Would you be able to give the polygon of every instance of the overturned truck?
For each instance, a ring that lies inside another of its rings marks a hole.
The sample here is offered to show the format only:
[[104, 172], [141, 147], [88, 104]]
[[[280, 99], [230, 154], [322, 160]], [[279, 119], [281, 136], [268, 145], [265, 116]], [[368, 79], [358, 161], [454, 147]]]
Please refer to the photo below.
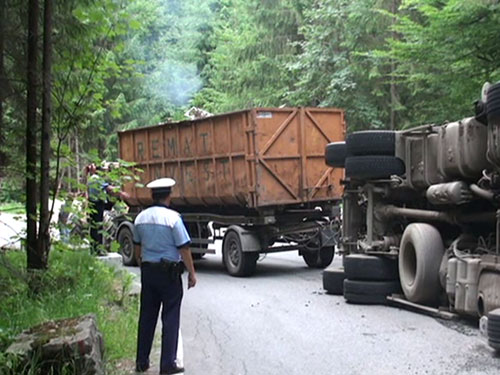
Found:
[[[500, 307], [500, 83], [484, 86], [481, 100], [476, 103], [476, 116], [441, 125], [425, 125], [401, 131], [362, 131], [349, 134], [344, 142], [330, 143], [326, 148], [326, 161], [331, 167], [345, 167], [345, 188], [343, 196], [343, 220], [341, 246], [344, 253], [343, 269], [330, 269], [324, 273], [324, 287], [332, 293], [344, 294], [345, 300], [356, 303], [386, 303], [387, 296], [402, 293], [408, 303], [422, 306], [447, 307], [449, 311], [476, 317], [485, 316]], [[490, 343], [500, 349], [500, 319], [496, 314], [490, 320]]]
[[[143, 184], [160, 177], [173, 177], [177, 182], [172, 194], [172, 208], [180, 212], [192, 238], [191, 248], [196, 259], [214, 250], [207, 247], [216, 240], [222, 239], [223, 263], [229, 274], [236, 276], [249, 276], [255, 271], [259, 254], [282, 251], [297, 250], [309, 267], [324, 268], [331, 263], [339, 230], [339, 204], [342, 192], [343, 169], [330, 167], [324, 164], [324, 147], [330, 142], [343, 140], [345, 133], [344, 116], [342, 110], [325, 108], [255, 108], [247, 110], [213, 116], [201, 119], [162, 124], [119, 132], [120, 158], [134, 163], [141, 169], [140, 178]], [[120, 245], [124, 263], [130, 265], [136, 264], [132, 244], [132, 221], [123, 216], [118, 222], [116, 237]], [[127, 202], [130, 207], [129, 219], [152, 202], [150, 190], [130, 184], [124, 188], [132, 196]]]

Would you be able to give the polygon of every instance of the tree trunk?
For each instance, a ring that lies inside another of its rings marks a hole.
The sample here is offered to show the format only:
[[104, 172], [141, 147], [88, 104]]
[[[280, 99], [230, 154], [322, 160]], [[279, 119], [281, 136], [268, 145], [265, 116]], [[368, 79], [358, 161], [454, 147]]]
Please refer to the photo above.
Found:
[[[5, 46], [4, 41], [4, 36], [6, 31], [5, 24], [6, 20], [5, 13], [5, 6], [6, 8], [5, 0], [0, 0], [0, 147], [3, 147], [5, 144], [5, 128], [3, 120], [4, 116], [4, 101], [6, 97], [6, 89], [7, 85], [6, 80], [6, 76], [4, 60], [4, 50]], [[6, 159], [5, 154], [1, 148], [0, 150], [0, 177], [4, 176], [4, 169], [6, 165]]]
[[26, 135], [26, 203], [27, 225], [27, 238], [26, 242], [27, 250], [27, 269], [42, 269], [46, 266], [37, 250], [37, 207], [36, 203], [37, 187], [36, 175], [37, 145], [36, 147], [37, 135], [37, 86], [38, 82], [37, 65], [38, 26], [39, 8], [38, 0], [29, 0], [28, 17], [28, 42], [27, 69], [27, 112]]
[[49, 210], [50, 157], [51, 153], [50, 141], [51, 135], [51, 125], [52, 103], [51, 97], [52, 85], [52, 77], [51, 73], [52, 67], [52, 22], [53, 0], [44, 0], [43, 57], [43, 97], [42, 120], [41, 145], [40, 172], [40, 218], [38, 242], [38, 252], [46, 266], [50, 247], [50, 235], [49, 231], [51, 214]]

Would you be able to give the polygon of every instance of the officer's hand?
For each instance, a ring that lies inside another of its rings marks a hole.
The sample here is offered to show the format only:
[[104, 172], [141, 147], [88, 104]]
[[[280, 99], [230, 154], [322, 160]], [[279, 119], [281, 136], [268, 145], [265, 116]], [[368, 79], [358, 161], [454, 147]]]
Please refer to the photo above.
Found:
[[195, 286], [197, 281], [194, 273], [189, 273], [188, 276], [188, 289], [189, 289]]

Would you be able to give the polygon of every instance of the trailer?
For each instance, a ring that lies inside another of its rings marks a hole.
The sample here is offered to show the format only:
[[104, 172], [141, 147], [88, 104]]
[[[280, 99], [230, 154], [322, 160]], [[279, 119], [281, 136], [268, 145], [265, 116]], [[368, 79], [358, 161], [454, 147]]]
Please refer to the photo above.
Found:
[[[120, 159], [134, 163], [141, 170], [139, 174], [142, 184], [161, 177], [172, 177], [177, 182], [172, 194], [172, 207], [181, 214], [192, 238], [192, 250], [196, 258], [212, 251], [207, 246], [216, 240], [222, 239], [223, 262], [229, 274], [236, 276], [248, 276], [254, 272], [259, 254], [282, 251], [297, 250], [309, 267], [323, 268], [331, 263], [339, 230], [339, 204], [342, 194], [343, 169], [325, 165], [323, 151], [327, 143], [344, 140], [345, 126], [343, 110], [331, 108], [255, 108], [213, 116], [201, 119], [169, 123], [119, 132]], [[116, 234], [125, 264], [135, 264], [131, 232], [133, 223], [129, 220], [120, 220]], [[152, 203], [149, 189], [128, 183], [125, 188], [132, 198], [127, 201], [132, 217], [145, 207]]]
[[476, 104], [475, 116], [440, 125], [430, 124], [399, 131], [364, 131], [348, 134], [345, 142], [332, 143], [326, 146], [326, 161], [330, 166], [345, 168], [341, 246], [343, 254], [343, 268], [329, 269], [323, 275], [324, 287], [334, 294], [343, 294], [345, 299], [352, 303], [387, 303], [388, 298], [393, 301], [405, 301], [413, 307], [419, 306], [438, 315], [444, 312], [489, 320], [488, 331], [490, 345], [496, 349], [500, 348], [500, 83], [484, 86], [481, 98]]

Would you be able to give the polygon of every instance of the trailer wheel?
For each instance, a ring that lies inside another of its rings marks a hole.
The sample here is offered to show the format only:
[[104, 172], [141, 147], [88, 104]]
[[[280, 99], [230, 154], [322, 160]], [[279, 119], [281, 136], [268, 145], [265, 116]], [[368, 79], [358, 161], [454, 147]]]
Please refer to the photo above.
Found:
[[346, 142], [334, 142], [326, 145], [325, 151], [325, 161], [328, 166], [340, 168], [344, 168], [346, 156]]
[[438, 230], [431, 225], [423, 223], [414, 223], [407, 226], [405, 230], [401, 241], [398, 264], [401, 284], [404, 294], [409, 301], [417, 303], [434, 304], [438, 301], [442, 289], [439, 278], [439, 270], [444, 250], [442, 239]]
[[120, 230], [118, 234], [118, 240], [120, 247], [120, 252], [122, 256], [122, 261], [124, 265], [129, 266], [137, 266], [137, 261], [135, 255], [133, 240], [133, 235], [128, 227], [124, 226]]
[[334, 257], [334, 247], [324, 247], [319, 250], [315, 251], [303, 251], [302, 255], [305, 262], [310, 268], [318, 268], [322, 269], [330, 265]]
[[343, 286], [346, 276], [343, 268], [328, 268], [323, 271], [323, 287], [327, 292], [327, 294], [338, 295], [343, 295]]
[[347, 279], [356, 280], [393, 280], [398, 279], [398, 264], [396, 260], [384, 257], [364, 254], [352, 254], [344, 256], [344, 266]]
[[250, 276], [255, 272], [258, 256], [258, 252], [244, 252], [242, 248], [241, 241], [238, 233], [233, 230], [229, 230], [225, 233], [222, 247], [223, 259], [223, 263], [226, 269], [231, 276]]
[[403, 175], [405, 172], [405, 166], [403, 161], [395, 156], [375, 155], [368, 156], [352, 156], [346, 158], [345, 167], [345, 173], [347, 177], [362, 179], [377, 179], [388, 178], [392, 175]]
[[350, 155], [355, 155], [359, 156], [366, 155], [385, 155], [394, 156], [395, 152], [395, 132], [393, 131], [382, 130], [376, 131], [370, 130], [372, 131], [360, 131], [349, 134], [346, 139], [347, 153]]

